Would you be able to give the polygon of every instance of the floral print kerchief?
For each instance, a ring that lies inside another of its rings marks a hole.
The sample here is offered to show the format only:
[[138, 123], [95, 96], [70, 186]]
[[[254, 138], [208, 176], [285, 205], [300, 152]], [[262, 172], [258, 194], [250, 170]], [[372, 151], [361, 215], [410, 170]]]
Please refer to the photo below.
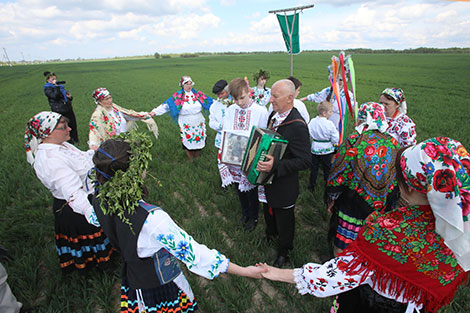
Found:
[[381, 104], [374, 102], [368, 102], [361, 105], [359, 109], [358, 115], [358, 119], [359, 125], [355, 128], [359, 134], [366, 130], [379, 130], [382, 134], [387, 130], [388, 126], [386, 119], [384, 108]]
[[453, 252], [462, 268], [467, 272], [470, 268], [470, 155], [460, 142], [446, 137], [439, 137], [426, 140], [404, 151], [400, 159], [400, 163], [406, 183], [415, 190], [426, 194], [436, 220], [436, 232], [444, 238], [446, 244]]
[[48, 137], [54, 129], [62, 116], [61, 114], [53, 112], [48, 111], [44, 111], [37, 114], [30, 119], [27, 124], [25, 131], [24, 138], [24, 143], [26, 152], [27, 162], [33, 165], [36, 152], [39, 145], [42, 141], [42, 139]]
[[406, 114], [407, 110], [407, 106], [403, 90], [400, 88], [386, 88], [382, 93], [382, 94], [387, 95], [391, 97], [399, 104], [398, 111], [403, 114]]
[[95, 90], [94, 90], [92, 95], [96, 104], [98, 105], [100, 101], [104, 99], [106, 96], [110, 95], [110, 92], [105, 88], [100, 87]]

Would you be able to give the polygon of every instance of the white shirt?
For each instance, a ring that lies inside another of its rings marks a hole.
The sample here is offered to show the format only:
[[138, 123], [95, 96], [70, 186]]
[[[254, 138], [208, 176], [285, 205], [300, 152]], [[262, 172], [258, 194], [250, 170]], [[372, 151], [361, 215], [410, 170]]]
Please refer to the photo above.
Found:
[[223, 119], [225, 115], [225, 110], [227, 109], [227, 105], [223, 103], [220, 100], [222, 99], [216, 99], [212, 104], [209, 110], [210, 113], [209, 118], [209, 126], [217, 132], [215, 140], [215, 146], [220, 149], [221, 141], [221, 132], [223, 125]]
[[334, 152], [334, 145], [337, 145], [339, 142], [339, 133], [332, 121], [329, 120], [325, 117], [317, 116], [310, 121], [308, 125], [310, 137], [313, 139], [311, 149], [312, 154], [321, 155], [328, 154]]
[[262, 127], [267, 127], [268, 113], [265, 107], [253, 104], [256, 102], [251, 102], [247, 108], [242, 108], [236, 104], [234, 104], [227, 108], [223, 121], [223, 130], [247, 137], [249, 137], [253, 126]]
[[37, 176], [47, 189], [49, 189], [55, 198], [65, 200], [75, 213], [84, 215], [90, 223], [90, 216], [95, 214], [92, 206], [88, 200], [88, 195], [94, 192], [94, 188], [91, 181], [88, 177], [88, 173], [94, 165], [92, 159], [94, 152], [92, 149], [85, 152], [66, 142], [60, 145], [45, 143], [40, 144], [35, 158], [34, 167]]
[[[333, 92], [330, 100], [333, 104], [333, 113], [329, 119], [331, 121], [332, 121], [335, 125], [338, 130], [340, 120], [339, 109], [335, 94]], [[312, 101], [319, 103], [326, 100], [331, 89], [331, 87], [327, 87], [322, 90], [321, 91], [307, 96], [307, 100]], [[339, 93], [340, 98], [340, 102], [349, 110], [347, 103], [344, 89], [341, 89]], [[355, 105], [355, 100], [352, 92], [348, 90], [348, 92], [351, 102], [353, 110]]]

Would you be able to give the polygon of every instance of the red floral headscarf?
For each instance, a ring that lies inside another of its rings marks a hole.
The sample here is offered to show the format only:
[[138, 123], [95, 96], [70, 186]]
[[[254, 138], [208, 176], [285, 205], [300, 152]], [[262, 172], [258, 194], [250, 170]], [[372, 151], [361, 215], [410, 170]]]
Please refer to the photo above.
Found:
[[92, 95], [96, 104], [98, 105], [100, 101], [104, 99], [106, 96], [110, 95], [110, 92], [105, 88], [101, 87], [94, 90]]
[[55, 128], [57, 124], [62, 116], [61, 114], [54, 112], [47, 111], [43, 111], [33, 116], [28, 122], [25, 130], [24, 139], [24, 144], [28, 163], [32, 165], [34, 164], [34, 160], [38, 145], [42, 142], [42, 140], [50, 135]]
[[463, 269], [467, 271], [470, 267], [470, 155], [460, 142], [446, 137], [439, 137], [429, 139], [405, 150], [400, 159], [400, 164], [406, 184], [417, 191], [426, 194], [436, 220], [436, 232], [443, 237], [447, 246], [452, 250]]

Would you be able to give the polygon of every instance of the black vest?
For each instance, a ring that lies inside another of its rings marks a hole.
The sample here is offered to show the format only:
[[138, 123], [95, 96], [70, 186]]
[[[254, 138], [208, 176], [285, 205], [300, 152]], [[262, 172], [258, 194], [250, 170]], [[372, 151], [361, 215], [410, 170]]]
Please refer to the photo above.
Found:
[[125, 224], [117, 215], [105, 215], [100, 207], [100, 202], [95, 193], [93, 200], [94, 209], [103, 230], [109, 239], [111, 243], [120, 253], [124, 263], [121, 275], [127, 279], [131, 288], [136, 289], [151, 289], [162, 285], [156, 275], [155, 265], [152, 257], [144, 258], [140, 258], [137, 253], [137, 244], [138, 236], [150, 211], [161, 209], [143, 202], [143, 207], [140, 205], [136, 207], [134, 214], [130, 215], [125, 214], [125, 217], [128, 218], [132, 226], [132, 231], [129, 225]]

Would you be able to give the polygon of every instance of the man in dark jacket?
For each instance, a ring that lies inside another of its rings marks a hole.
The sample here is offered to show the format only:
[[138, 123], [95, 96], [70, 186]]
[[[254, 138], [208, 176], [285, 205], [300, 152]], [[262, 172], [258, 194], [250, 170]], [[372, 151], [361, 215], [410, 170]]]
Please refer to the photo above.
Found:
[[71, 143], [77, 143], [79, 142], [77, 129], [77, 125], [75, 115], [72, 106], [72, 100], [73, 98], [69, 92], [65, 90], [65, 87], [61, 84], [58, 83], [55, 73], [52, 73], [47, 71], [43, 73], [46, 78], [46, 83], [43, 88], [45, 94], [48, 99], [51, 111], [59, 113], [64, 116], [68, 119], [68, 124], [71, 129], [70, 135], [71, 139], [68, 141]]
[[280, 268], [287, 260], [289, 251], [293, 249], [295, 226], [294, 208], [299, 192], [298, 171], [310, 168], [311, 164], [310, 142], [308, 128], [300, 113], [292, 106], [295, 95], [295, 85], [289, 80], [285, 79], [276, 82], [272, 87], [270, 101], [273, 106], [273, 111], [269, 118], [268, 127], [273, 129], [283, 136], [288, 142], [286, 152], [281, 160], [277, 160], [268, 155], [266, 162], [258, 162], [258, 171], [271, 172], [275, 175], [272, 184], [265, 186], [267, 204], [264, 208], [264, 214], [267, 227], [266, 232], [268, 240], [279, 234], [278, 255], [273, 265]]

